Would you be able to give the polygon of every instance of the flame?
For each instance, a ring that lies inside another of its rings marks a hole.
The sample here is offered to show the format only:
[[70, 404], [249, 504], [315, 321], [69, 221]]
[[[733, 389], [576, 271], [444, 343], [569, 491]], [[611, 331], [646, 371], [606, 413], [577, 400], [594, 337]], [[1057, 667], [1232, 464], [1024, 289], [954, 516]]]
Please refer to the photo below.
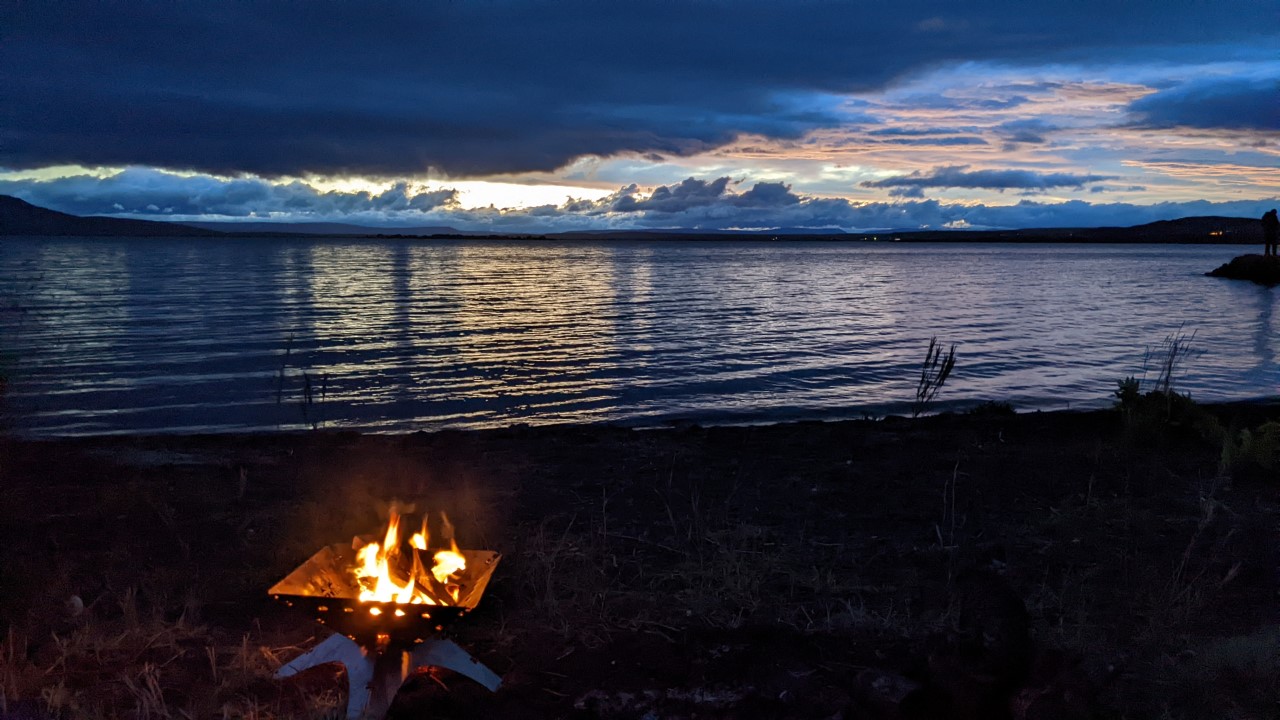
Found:
[[429, 536], [426, 514], [423, 515], [420, 531], [412, 536], [409, 543], [415, 548], [421, 550], [425, 550], [428, 548]]
[[[399, 531], [400, 515], [397, 508], [393, 506], [382, 543], [372, 542], [357, 549], [357, 563], [353, 570], [360, 588], [359, 599], [363, 602], [393, 602], [399, 604], [415, 604], [438, 605], [458, 601], [461, 591], [460, 574], [466, 567], [466, 561], [452, 537], [452, 526], [445, 515], [441, 513], [444, 534], [449, 537], [450, 548], [437, 551], [434, 555], [430, 576], [443, 589], [442, 593], [432, 586], [424, 569], [418, 553], [414, 552], [407, 578], [397, 582], [392, 568], [402, 568]], [[430, 537], [425, 514], [420, 530], [409, 538], [409, 545], [417, 550], [427, 551]], [[397, 611], [398, 616], [404, 613]]]
[[465, 558], [461, 555], [455, 542], [451, 541], [451, 549], [438, 551], [434, 557], [434, 563], [431, 572], [436, 581], [445, 587], [446, 591], [454, 602], [458, 601], [461, 589], [460, 584], [448, 582], [467, 566]]
[[451, 577], [467, 567], [465, 559], [459, 552], [455, 542], [450, 550], [442, 550], [436, 553], [434, 557], [435, 563], [431, 571], [436, 581], [445, 585]]

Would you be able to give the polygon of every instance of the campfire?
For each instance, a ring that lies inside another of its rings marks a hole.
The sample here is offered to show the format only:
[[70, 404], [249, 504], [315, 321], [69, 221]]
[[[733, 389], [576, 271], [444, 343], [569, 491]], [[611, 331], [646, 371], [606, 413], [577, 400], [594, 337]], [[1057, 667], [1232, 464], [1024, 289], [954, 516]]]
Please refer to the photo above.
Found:
[[421, 514], [417, 531], [405, 538], [400, 529], [406, 517], [394, 505], [385, 532], [380, 536], [357, 536], [350, 544], [327, 545], [270, 589], [269, 594], [291, 606], [311, 612], [316, 620], [361, 643], [372, 646], [382, 642], [403, 646], [416, 644], [476, 607], [501, 556], [491, 551], [458, 549], [448, 517], [440, 513], [441, 539], [447, 546], [432, 549], [427, 514]]
[[[424, 666], [447, 667], [495, 691], [501, 680], [458, 646], [438, 635], [445, 627], [477, 607], [501, 555], [491, 551], [459, 549], [454, 537], [454, 529], [444, 512], [439, 513], [435, 546], [427, 512], [416, 516], [393, 504], [385, 531], [379, 535], [358, 536], [352, 542], [326, 546], [268, 590], [274, 598], [310, 614], [313, 619], [338, 633], [279, 670], [280, 678], [329, 661], [346, 664], [350, 688], [348, 718], [385, 711], [400, 684], [415, 669]], [[410, 535], [404, 527], [416, 528]]]

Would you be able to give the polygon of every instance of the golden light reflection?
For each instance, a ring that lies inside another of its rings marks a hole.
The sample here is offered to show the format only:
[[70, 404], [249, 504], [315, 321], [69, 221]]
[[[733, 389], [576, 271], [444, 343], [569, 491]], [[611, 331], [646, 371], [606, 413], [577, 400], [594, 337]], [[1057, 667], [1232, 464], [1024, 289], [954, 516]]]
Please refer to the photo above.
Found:
[[475, 391], [493, 398], [513, 392], [533, 396], [561, 393], [580, 393], [599, 382], [586, 379], [611, 351], [616, 334], [612, 311], [614, 271], [609, 248], [598, 246], [465, 245], [458, 249], [458, 262], [455, 268], [456, 309], [453, 318], [461, 335], [455, 346], [457, 361], [478, 371], [486, 388]]

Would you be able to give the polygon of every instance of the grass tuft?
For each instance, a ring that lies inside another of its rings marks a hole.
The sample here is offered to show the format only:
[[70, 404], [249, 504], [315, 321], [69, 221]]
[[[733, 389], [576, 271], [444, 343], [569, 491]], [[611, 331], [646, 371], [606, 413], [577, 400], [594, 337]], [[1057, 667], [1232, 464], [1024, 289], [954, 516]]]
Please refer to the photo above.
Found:
[[924, 362], [922, 363], [921, 374], [917, 384], [916, 399], [912, 406], [912, 417], [918, 417], [941, 390], [954, 368], [956, 344], [952, 343], [945, 357], [942, 353], [942, 346], [935, 337], [931, 337]]

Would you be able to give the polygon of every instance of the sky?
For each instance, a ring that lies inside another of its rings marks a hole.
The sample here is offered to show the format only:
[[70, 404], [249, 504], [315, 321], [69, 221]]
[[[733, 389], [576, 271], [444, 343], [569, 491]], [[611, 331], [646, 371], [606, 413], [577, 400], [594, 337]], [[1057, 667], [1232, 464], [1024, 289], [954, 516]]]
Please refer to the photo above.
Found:
[[1275, 0], [969, 0], [633, 0], [341, 0], [226, 2], [10, 2], [0, 3], [0, 192], [64, 212], [166, 220], [338, 221], [385, 227], [440, 226], [495, 232], [676, 228], [872, 230], [1130, 225], [1191, 215], [1257, 216], [1280, 203], [1280, 3]]

